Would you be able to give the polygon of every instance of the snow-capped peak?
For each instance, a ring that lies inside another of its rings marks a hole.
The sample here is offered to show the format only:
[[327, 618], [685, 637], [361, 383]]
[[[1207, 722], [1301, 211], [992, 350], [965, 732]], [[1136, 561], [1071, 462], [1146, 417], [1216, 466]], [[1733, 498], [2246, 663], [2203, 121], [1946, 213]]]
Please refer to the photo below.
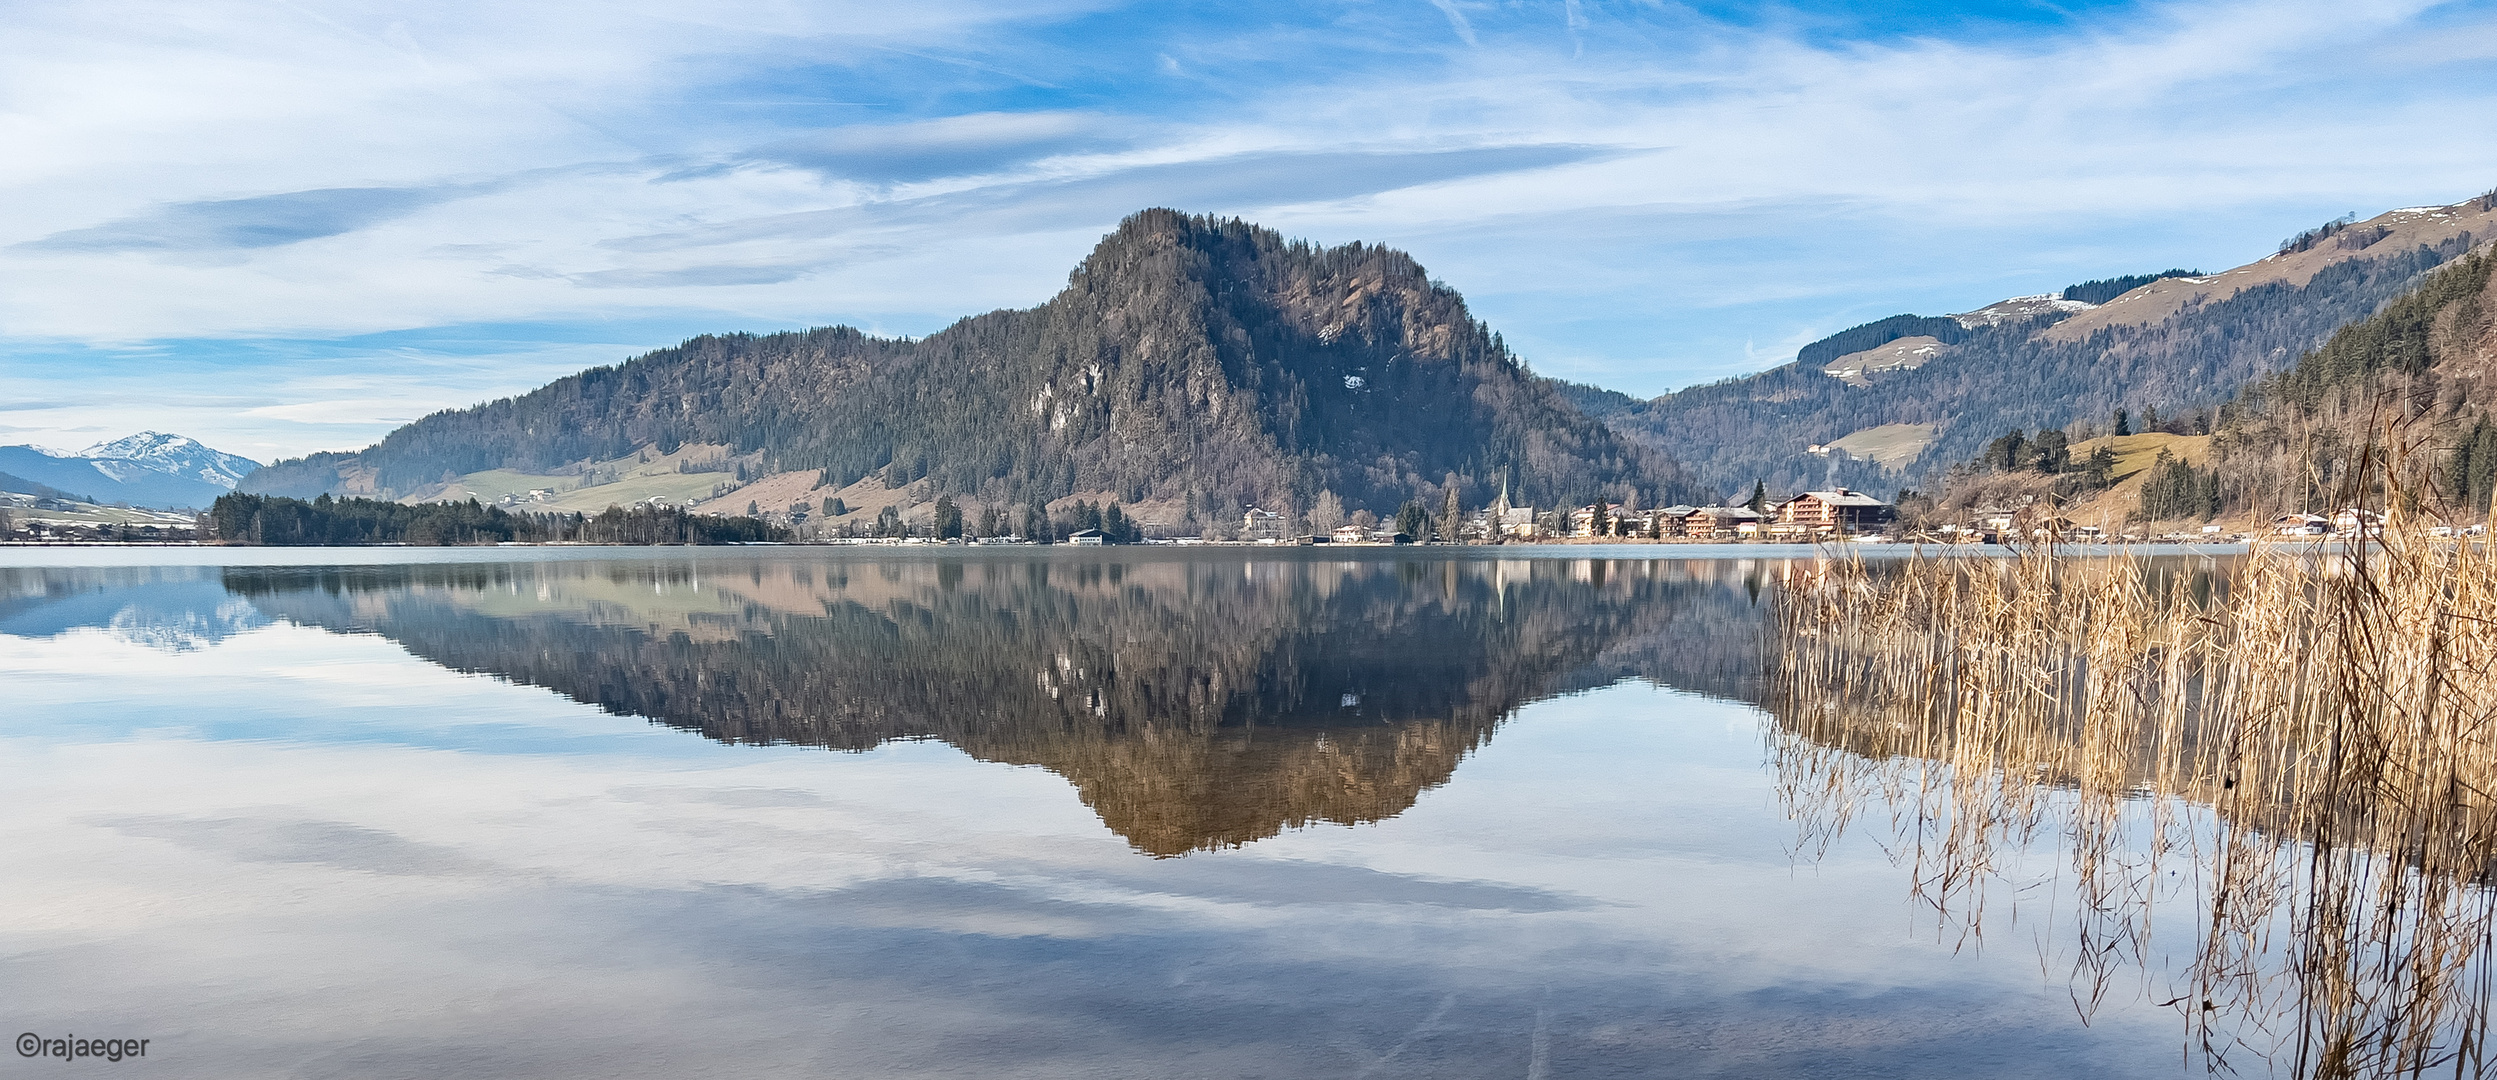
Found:
[[94, 460], [97, 469], [116, 479], [124, 480], [140, 469], [197, 480], [232, 490], [241, 478], [260, 466], [256, 461], [216, 451], [186, 436], [148, 431], [88, 447], [77, 456]]

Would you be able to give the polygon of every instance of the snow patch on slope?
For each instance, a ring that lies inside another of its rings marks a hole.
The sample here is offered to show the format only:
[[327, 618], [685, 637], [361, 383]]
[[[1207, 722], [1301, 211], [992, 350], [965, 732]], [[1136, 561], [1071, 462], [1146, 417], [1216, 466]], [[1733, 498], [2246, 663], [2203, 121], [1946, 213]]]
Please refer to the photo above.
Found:
[[2052, 314], [2067, 314], [2090, 310], [2098, 306], [2082, 301], [2065, 299], [2058, 294], [2049, 293], [2008, 298], [1970, 312], [1952, 315], [1962, 326], [1970, 329], [2026, 320]]

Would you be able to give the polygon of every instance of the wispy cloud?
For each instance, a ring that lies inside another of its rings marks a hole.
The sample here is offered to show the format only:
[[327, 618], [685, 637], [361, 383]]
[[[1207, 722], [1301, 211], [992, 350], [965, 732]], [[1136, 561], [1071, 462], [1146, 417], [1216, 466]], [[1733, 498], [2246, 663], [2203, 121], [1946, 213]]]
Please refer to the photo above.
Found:
[[463, 193], [460, 188], [373, 188], [320, 189], [234, 199], [182, 203], [94, 226], [64, 231], [18, 245], [35, 251], [94, 252], [264, 248], [342, 234], [388, 221]]
[[1431, 4], [1442, 12], [1448, 21], [1451, 28], [1468, 47], [1479, 46], [1479, 41], [1470, 21], [1455, 0], [1430, 0]]
[[847, 126], [813, 133], [756, 150], [754, 158], [809, 168], [834, 177], [882, 183], [931, 180], [948, 176], [997, 174], [1045, 158], [1123, 148], [1143, 134], [1136, 125], [1107, 116], [1061, 111], [1026, 113], [983, 113], [896, 124]]
[[805, 265], [755, 266], [725, 265], [704, 265], [662, 270], [610, 270], [574, 275], [570, 278], [574, 283], [594, 288], [641, 288], [714, 287], [784, 283], [804, 276], [811, 268]]

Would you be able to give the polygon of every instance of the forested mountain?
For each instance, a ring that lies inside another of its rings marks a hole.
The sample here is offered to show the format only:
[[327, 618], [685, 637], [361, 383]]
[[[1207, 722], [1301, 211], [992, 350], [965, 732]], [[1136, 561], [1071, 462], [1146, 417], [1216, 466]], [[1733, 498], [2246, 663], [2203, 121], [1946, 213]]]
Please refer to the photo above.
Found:
[[709, 335], [512, 398], [423, 418], [363, 451], [278, 463], [246, 479], [244, 491], [307, 496], [323, 493], [408, 497], [462, 475], [498, 468], [543, 474], [581, 463], [702, 443], [756, 456], [764, 473], [819, 472], [826, 490], [876, 475], [893, 488], [920, 482], [994, 506], [1037, 505], [1080, 492], [1176, 503], [1211, 520], [1246, 504], [1306, 507], [1321, 489], [1373, 508], [1440, 499], [1451, 484], [1468, 506], [1489, 501], [1505, 477], [1519, 501], [1680, 497], [1684, 487], [1671, 463], [1581, 415], [1469, 315], [1462, 299], [1402, 252], [1363, 244], [1321, 249], [1245, 223], [1153, 210], [1130, 217], [1074, 270], [1065, 289], [1042, 307], [977, 315], [921, 340], [879, 339], [845, 327], [769, 335]]
[[2484, 518], [2497, 492], [2497, 320], [2497, 250], [2484, 250], [2441, 270], [2376, 315], [2344, 329], [2286, 371], [2256, 380], [2221, 411], [2208, 476], [2187, 469], [2176, 478], [2198, 480], [2199, 506], [2154, 507], [2164, 517], [2246, 510], [2258, 516], [2294, 511], [2332, 511], [2347, 505], [2381, 505], [2394, 496], [2413, 509], [2454, 522]]
[[2134, 484], [2108, 484], [2111, 460], [2086, 461], [2064, 431], [2010, 432], [1989, 444], [1983, 457], [1953, 469], [1938, 502], [1947, 512], [1978, 504], [2013, 507], [2040, 500], [2075, 520], [2189, 525], [2224, 517], [2244, 528], [2286, 513], [2332, 513], [2349, 506], [2382, 507], [2390, 503], [2453, 525], [2483, 520], [2497, 494], [2497, 270], [2497, 249], [2485, 247], [2431, 273], [2373, 315], [2348, 325], [2283, 371], [2259, 377], [2214, 409], [2161, 421], [2130, 417], [2136, 435], [2166, 442]]
[[[2448, 207], [2397, 210], [2366, 222], [2338, 221], [2291, 238], [2271, 257], [2209, 277], [2177, 271], [2084, 283], [2026, 305], [2006, 303], [1946, 320], [1896, 315], [1806, 346], [1794, 364], [1637, 403], [1586, 388], [1570, 392], [1580, 406], [1620, 432], [1677, 460], [1704, 486], [1723, 493], [1762, 480], [1783, 491], [1834, 483], [1875, 490], [1927, 483], [2011, 429], [2062, 428], [2083, 421], [2102, 422], [2120, 407], [2175, 415], [2218, 406], [2253, 378], [2280, 371], [2352, 322], [2366, 318], [2497, 231], [2497, 194]], [[1899, 470], [1826, 448], [1849, 434], [1893, 423], [1933, 425], [1922, 455]], [[1937, 338], [1929, 360], [1909, 370], [1870, 369], [1842, 380], [1824, 372], [1841, 358], [1920, 334]]]

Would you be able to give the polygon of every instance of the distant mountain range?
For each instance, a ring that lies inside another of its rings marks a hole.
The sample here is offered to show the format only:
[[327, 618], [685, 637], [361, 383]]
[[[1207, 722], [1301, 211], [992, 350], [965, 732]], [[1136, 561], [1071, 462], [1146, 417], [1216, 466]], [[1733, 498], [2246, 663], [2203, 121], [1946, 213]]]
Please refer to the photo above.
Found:
[[90, 502], [165, 508], [202, 508], [233, 489], [241, 479], [261, 467], [253, 460], [217, 451], [183, 435], [143, 432], [67, 454], [28, 445], [0, 446], [0, 490], [51, 497], [70, 496]]
[[1840, 484], [1879, 491], [1931, 481], [2007, 431], [2107, 422], [2117, 408], [2175, 415], [2216, 408], [2257, 377], [2285, 370], [2344, 326], [2366, 318], [2497, 233], [2497, 192], [2453, 205], [2396, 209], [2365, 221], [2340, 219], [2293, 236], [2265, 258], [2215, 275], [2178, 270], [2084, 283], [2055, 294], [2019, 297], [1953, 316], [1894, 315], [1804, 347], [1793, 364], [1644, 401], [1595, 387], [1565, 387], [1571, 402], [1618, 433], [1680, 463], [1712, 491], [1747, 490], [1758, 479], [1781, 491]]
[[[1154, 210], [1129, 217], [1071, 273], [1066, 289], [1039, 308], [977, 315], [920, 340], [878, 338], [844, 327], [783, 334], [709, 336], [564, 379], [526, 395], [423, 418], [364, 450], [277, 463], [244, 481], [248, 493], [431, 498], [521, 488], [534, 498], [654, 462], [668, 465], [648, 486], [700, 469], [752, 488], [763, 512], [860, 501], [856, 486], [938, 493], [994, 508], [1040, 506], [1074, 497], [1153, 504], [1165, 521], [1238, 522], [1243, 506], [1310, 508], [1323, 491], [1386, 515], [1410, 500], [1438, 509], [1451, 491], [1468, 507], [1489, 503], [1505, 483], [1520, 504], [1635, 498], [1650, 506], [1690, 492], [1671, 463], [1583, 416], [1469, 314], [1463, 300], [1404, 253], [1361, 243], [1322, 249], [1243, 222]], [[743, 490], [724, 497], [740, 513], [750, 500]], [[718, 498], [711, 483], [695, 481], [696, 496]]]

